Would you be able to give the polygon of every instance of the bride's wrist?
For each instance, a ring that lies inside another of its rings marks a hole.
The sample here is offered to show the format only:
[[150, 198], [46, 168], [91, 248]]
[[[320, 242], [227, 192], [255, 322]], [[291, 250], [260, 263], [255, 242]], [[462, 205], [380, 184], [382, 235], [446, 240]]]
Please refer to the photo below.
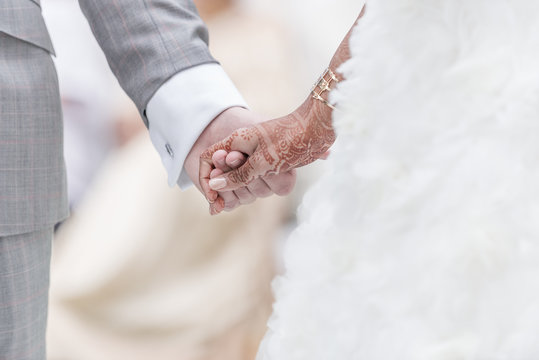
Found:
[[312, 98], [311, 98], [306, 101], [308, 109], [308, 113], [305, 118], [306, 118], [305, 131], [311, 145], [311, 152], [313, 157], [317, 158], [328, 150], [335, 140], [335, 134], [333, 126], [332, 115], [333, 110], [328, 106], [322, 102]]

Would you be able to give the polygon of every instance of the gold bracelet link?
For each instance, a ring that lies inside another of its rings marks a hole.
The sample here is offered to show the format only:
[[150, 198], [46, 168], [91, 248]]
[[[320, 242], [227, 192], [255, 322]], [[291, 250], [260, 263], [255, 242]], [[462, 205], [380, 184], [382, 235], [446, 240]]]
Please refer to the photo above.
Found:
[[311, 93], [313, 98], [322, 102], [329, 107], [334, 110], [336, 109], [334, 105], [331, 104], [325, 99], [321, 96], [326, 92], [330, 92], [332, 89], [331, 85], [334, 83], [338, 83], [339, 81], [335, 74], [331, 69], [327, 68], [323, 74], [321, 75], [319, 79], [312, 88]]

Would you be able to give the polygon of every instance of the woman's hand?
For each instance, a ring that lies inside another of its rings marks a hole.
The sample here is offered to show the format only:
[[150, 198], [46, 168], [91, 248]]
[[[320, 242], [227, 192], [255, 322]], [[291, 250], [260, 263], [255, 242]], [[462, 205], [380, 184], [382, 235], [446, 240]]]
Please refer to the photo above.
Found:
[[[244, 187], [260, 177], [285, 172], [308, 164], [320, 158], [325, 158], [328, 150], [335, 140], [335, 134], [332, 124], [332, 108], [322, 101], [309, 97], [296, 111], [284, 117], [268, 121], [249, 127], [234, 131], [230, 136], [207, 149], [200, 157], [199, 180], [203, 192], [210, 203], [210, 210], [213, 215], [220, 212], [225, 208], [217, 192], [229, 191]], [[247, 156], [245, 162], [237, 168], [225, 173], [215, 172], [214, 159], [214, 154], [220, 150], [241, 158], [241, 153]], [[332, 60], [329, 67], [339, 80], [343, 80], [337, 71], [339, 66], [350, 58], [349, 40], [352, 28], [339, 47]], [[359, 15], [358, 20], [364, 15], [365, 7]], [[327, 102], [327, 91], [322, 96]]]
[[[330, 117], [330, 108], [326, 109], [314, 101], [310, 99], [293, 113], [284, 117], [264, 122], [251, 127], [237, 130], [228, 137], [212, 146], [201, 155], [200, 162], [200, 183], [207, 198], [216, 198], [216, 191], [230, 191], [243, 187], [259, 177], [282, 173], [308, 164], [324, 156], [335, 140], [335, 134], [330, 121], [321, 121]], [[248, 156], [246, 161], [238, 168], [212, 178], [212, 172], [214, 168], [214, 155], [218, 150], [223, 150], [228, 153], [240, 152]], [[219, 202], [214, 202], [215, 207], [219, 208]]]

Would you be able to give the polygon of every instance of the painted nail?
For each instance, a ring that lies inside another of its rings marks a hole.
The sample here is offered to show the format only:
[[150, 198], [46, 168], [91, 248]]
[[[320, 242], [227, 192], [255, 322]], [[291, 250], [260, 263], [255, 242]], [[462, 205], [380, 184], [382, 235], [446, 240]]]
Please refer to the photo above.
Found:
[[225, 187], [226, 187], [227, 183], [225, 178], [216, 178], [210, 180], [209, 183], [210, 188], [214, 190], [219, 190]]

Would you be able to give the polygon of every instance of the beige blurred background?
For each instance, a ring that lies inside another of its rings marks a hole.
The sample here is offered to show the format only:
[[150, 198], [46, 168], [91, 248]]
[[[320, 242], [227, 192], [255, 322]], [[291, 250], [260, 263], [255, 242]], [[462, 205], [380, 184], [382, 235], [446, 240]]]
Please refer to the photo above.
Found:
[[[168, 188], [165, 172], [133, 105], [125, 96], [112, 76], [75, 0], [44, 0], [43, 9], [58, 55], [56, 59], [65, 117], [65, 149], [72, 217], [59, 228], [54, 244], [48, 337], [48, 351], [50, 360], [207, 360], [249, 360], [254, 358], [271, 312], [271, 280], [279, 269], [280, 245], [294, 226], [294, 214], [303, 193], [324, 166], [322, 162], [300, 170], [297, 188], [290, 197], [265, 199], [227, 214], [210, 218], [204, 198], [193, 188], [185, 192]], [[355, 0], [197, 0], [197, 6], [210, 31], [210, 48], [254, 110], [270, 118], [289, 113], [307, 97], [312, 84], [323, 70], [360, 9]]]

